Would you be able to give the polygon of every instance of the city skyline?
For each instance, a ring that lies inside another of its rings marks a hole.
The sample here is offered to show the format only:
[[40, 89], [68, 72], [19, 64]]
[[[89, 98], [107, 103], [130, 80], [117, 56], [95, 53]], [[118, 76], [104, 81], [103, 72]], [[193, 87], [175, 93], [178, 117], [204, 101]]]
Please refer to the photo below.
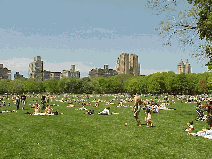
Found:
[[[157, 35], [159, 33], [155, 29], [158, 23], [165, 18], [165, 14], [156, 15], [157, 12], [144, 6], [148, 3], [145, 1], [140, 2], [135, 0], [130, 2], [126, 0], [113, 2], [112, 1], [102, 2], [94, 0], [81, 0], [80, 2], [76, 0], [68, 1], [34, 1], [30, 0], [26, 2], [19, 2], [9, 3], [9, 1], [4, 0], [0, 2], [0, 11], [1, 15], [8, 14], [1, 17], [0, 38], [0, 49], [1, 55], [0, 63], [12, 71], [12, 75], [18, 72], [28, 78], [28, 64], [33, 61], [34, 56], [41, 56], [43, 60], [45, 70], [60, 71], [70, 69], [70, 65], [76, 65], [77, 70], [81, 71], [81, 77], [87, 77], [90, 69], [99, 68], [108, 63], [110, 69], [115, 69], [117, 59], [120, 53], [136, 54], [139, 58], [139, 62], [141, 65], [140, 74], [147, 75], [155, 72], [170, 71], [177, 72], [176, 66], [181, 58], [185, 59], [189, 59], [189, 63], [191, 64], [193, 73], [202, 73], [208, 70], [203, 64], [197, 64], [195, 59], [190, 56], [191, 47], [186, 47], [183, 49], [178, 45], [178, 41], [174, 38], [172, 46], [163, 46], [164, 39]], [[187, 9], [190, 5], [180, 1], [178, 7]]]

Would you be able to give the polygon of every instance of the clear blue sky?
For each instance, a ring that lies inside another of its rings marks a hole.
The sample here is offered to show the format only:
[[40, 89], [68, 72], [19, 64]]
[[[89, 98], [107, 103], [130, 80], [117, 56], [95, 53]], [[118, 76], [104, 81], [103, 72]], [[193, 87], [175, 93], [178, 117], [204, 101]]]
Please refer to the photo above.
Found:
[[[202, 72], [207, 71], [206, 67], [196, 63], [196, 59], [191, 57], [189, 54], [190, 47], [182, 50], [176, 41], [171, 47], [166, 47], [162, 45], [164, 39], [157, 35], [159, 33], [153, 29], [158, 27], [158, 23], [165, 18], [165, 14], [155, 15], [156, 12], [146, 7], [146, 0], [115, 0], [109, 0], [105, 1], [95, 0], [53, 0], [49, 1], [45, 0], [0, 0], [0, 56], [1, 54], [0, 63], [12, 70], [13, 74], [18, 71], [26, 77], [28, 77], [28, 64], [33, 61], [34, 56], [41, 56], [44, 63], [44, 69], [52, 71], [59, 71], [70, 69], [72, 64], [76, 64], [76, 70], [81, 71], [81, 77], [88, 76], [88, 71], [93, 68], [102, 68], [104, 64], [108, 64], [110, 68], [115, 68], [116, 62], [121, 52], [138, 55], [141, 66], [141, 74], [149, 74], [154, 72], [171, 70], [177, 73], [177, 65], [182, 57], [184, 63], [187, 58], [192, 68], [192, 72]], [[181, 1], [178, 5], [180, 8], [189, 7]]]

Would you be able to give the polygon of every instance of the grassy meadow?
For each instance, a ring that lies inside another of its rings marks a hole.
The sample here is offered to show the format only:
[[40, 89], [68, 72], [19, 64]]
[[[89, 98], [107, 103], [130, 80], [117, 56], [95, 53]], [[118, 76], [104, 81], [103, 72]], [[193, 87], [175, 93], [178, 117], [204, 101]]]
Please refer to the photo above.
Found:
[[[81, 104], [75, 104], [75, 107], [65, 107], [69, 104], [53, 100], [53, 102], [60, 106], [53, 106], [53, 110], [63, 114], [51, 116], [39, 116], [25, 115], [24, 113], [28, 112], [32, 113], [34, 109], [30, 107], [34, 98], [27, 98], [25, 110], [21, 110], [21, 106], [17, 112], [11, 113], [0, 113], [0, 124], [0, 158], [134, 158], [204, 158], [212, 158], [212, 152], [210, 148], [212, 140], [188, 135], [184, 130], [187, 128], [187, 124], [190, 120], [194, 121], [194, 132], [199, 131], [208, 126], [206, 122], [200, 121], [195, 121], [196, 115], [194, 104], [182, 103], [176, 99], [170, 97], [170, 100], [175, 100], [176, 103], [166, 107], [176, 108], [176, 110], [160, 110], [159, 113], [152, 113], [152, 121], [155, 127], [146, 127], [144, 119], [145, 115], [144, 110], [140, 111], [139, 117], [142, 123], [142, 127], [138, 127], [130, 107], [116, 107], [119, 101], [115, 101], [115, 105], [111, 105], [111, 112], [115, 112], [120, 114], [104, 115], [98, 115], [96, 114], [108, 106], [103, 103], [97, 108], [93, 108], [94, 104], [85, 107], [89, 109], [94, 109], [95, 115], [89, 115], [83, 114], [87, 111], [80, 111], [74, 109], [81, 107]], [[0, 111], [17, 109], [13, 102], [10, 107], [0, 107]], [[101, 97], [108, 101], [114, 98], [113, 96]], [[97, 97], [90, 97], [90, 101]], [[62, 95], [56, 99], [62, 99]], [[149, 96], [146, 98], [150, 99], [153, 97]], [[39, 103], [41, 98], [37, 98]], [[129, 125], [124, 126], [125, 122]], [[132, 103], [125, 104], [134, 105]], [[5, 100], [7, 104], [9, 102]]]

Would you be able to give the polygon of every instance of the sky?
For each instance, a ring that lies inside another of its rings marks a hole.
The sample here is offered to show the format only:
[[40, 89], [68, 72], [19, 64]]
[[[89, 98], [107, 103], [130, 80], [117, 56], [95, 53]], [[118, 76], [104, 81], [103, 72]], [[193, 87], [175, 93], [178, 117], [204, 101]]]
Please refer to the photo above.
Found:
[[[69, 70], [71, 65], [75, 65], [76, 69], [81, 72], [81, 77], [87, 77], [89, 70], [96, 68], [103, 68], [103, 65], [108, 64], [110, 69], [115, 69], [116, 62], [121, 52], [138, 55], [141, 68], [141, 75], [147, 75], [155, 72], [170, 71], [177, 72], [177, 67], [181, 58], [185, 63], [187, 58], [194, 73], [202, 73], [208, 70], [203, 64], [195, 62], [198, 60], [190, 55], [191, 47], [182, 48], [178, 43], [177, 39], [173, 39], [173, 46], [163, 46], [164, 39], [155, 30], [159, 22], [165, 20], [166, 14], [161, 14], [157, 15], [157, 11], [145, 6], [147, 4], [146, 0], [77, 0], [10, 0], [0, 0], [0, 63], [12, 71], [12, 78], [15, 72], [19, 72], [28, 78], [28, 64], [33, 61], [35, 56], [41, 56], [44, 63], [44, 69], [53, 72], [65, 70]], [[177, 7], [181, 9], [191, 7], [184, 1], [178, 1]]]

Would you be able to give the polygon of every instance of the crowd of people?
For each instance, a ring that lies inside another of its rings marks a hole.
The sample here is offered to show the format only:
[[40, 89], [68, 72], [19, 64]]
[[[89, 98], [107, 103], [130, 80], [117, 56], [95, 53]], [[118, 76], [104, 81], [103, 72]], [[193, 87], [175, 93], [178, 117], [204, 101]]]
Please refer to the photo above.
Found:
[[[177, 95], [151, 95], [152, 98], [147, 98], [146, 99], [147, 95], [140, 95], [136, 94], [132, 95], [124, 94], [118, 94], [114, 95], [110, 94], [89, 95], [85, 94], [79, 95], [72, 95], [66, 94], [61, 97], [59, 95], [39, 94], [23, 94], [19, 95], [13, 95], [11, 96], [7, 95], [3, 98], [0, 98], [0, 107], [8, 106], [8, 107], [12, 106], [10, 102], [6, 103], [5, 100], [11, 98], [11, 101], [16, 105], [16, 111], [5, 110], [4, 112], [15, 112], [20, 109], [25, 110], [26, 105], [31, 105], [27, 103], [27, 98], [32, 97], [33, 99], [31, 108], [34, 108], [33, 112], [27, 112], [27, 114], [32, 115], [51, 115], [58, 114], [58, 112], [53, 112], [52, 106], [59, 106], [55, 103], [53, 103], [53, 99], [57, 102], [64, 102], [68, 104], [67, 108], [68, 107], [75, 107], [80, 105], [82, 106], [74, 109], [77, 110], [83, 110], [87, 111], [83, 114], [94, 115], [94, 111], [95, 108], [99, 108], [100, 103], [104, 105], [111, 105], [110, 107], [106, 107], [101, 111], [95, 114], [101, 115], [105, 115], [118, 114], [118, 113], [110, 113], [112, 107], [130, 107], [133, 112], [133, 116], [136, 121], [138, 126], [141, 126], [142, 121], [138, 118], [140, 110], [143, 110], [147, 113], [144, 117], [145, 125], [148, 127], [153, 127], [152, 118], [152, 113], [159, 113], [160, 110], [177, 110], [174, 108], [168, 108], [166, 107], [175, 104], [175, 101], [176, 100], [180, 100], [181, 102], [190, 103], [195, 103], [196, 110], [197, 114], [197, 118], [196, 121], [200, 120], [204, 121], [205, 119], [212, 129], [212, 98], [208, 96], [202, 95], [195, 96]], [[90, 109], [86, 108], [92, 106], [94, 109]], [[203, 105], [202, 102], [208, 102]], [[170, 100], [170, 98], [174, 98], [174, 100]], [[203, 113], [207, 111], [207, 114]], [[193, 130], [189, 129], [187, 130], [191, 131]], [[40, 103], [37, 102], [40, 101]]]

